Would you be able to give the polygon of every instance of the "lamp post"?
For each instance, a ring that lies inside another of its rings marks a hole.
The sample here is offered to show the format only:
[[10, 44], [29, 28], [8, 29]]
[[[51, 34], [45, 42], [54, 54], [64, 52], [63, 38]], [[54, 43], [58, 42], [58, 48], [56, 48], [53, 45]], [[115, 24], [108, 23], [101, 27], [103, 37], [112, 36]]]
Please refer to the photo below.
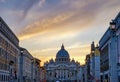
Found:
[[115, 30], [116, 28], [116, 22], [115, 21], [111, 21], [110, 24], [110, 28], [111, 30]]
[[14, 82], [13, 71], [13, 66], [14, 62], [11, 60], [9, 61], [10, 71], [10, 82]]
[[109, 72], [110, 78], [110, 82], [118, 82], [117, 69], [117, 42], [116, 38], [117, 40], [116, 33], [116, 23], [117, 22], [114, 21], [110, 22], [110, 34], [111, 34], [109, 48]]
[[114, 37], [116, 38], [116, 23], [117, 22], [114, 21], [110, 22], [110, 26], [111, 38]]

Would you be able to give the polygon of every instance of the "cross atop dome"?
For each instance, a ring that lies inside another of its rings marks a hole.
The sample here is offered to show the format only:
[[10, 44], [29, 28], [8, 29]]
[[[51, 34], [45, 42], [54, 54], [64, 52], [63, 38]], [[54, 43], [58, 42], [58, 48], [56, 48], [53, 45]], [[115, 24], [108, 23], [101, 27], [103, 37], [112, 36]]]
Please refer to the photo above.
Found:
[[62, 44], [61, 49], [64, 49], [64, 44]]

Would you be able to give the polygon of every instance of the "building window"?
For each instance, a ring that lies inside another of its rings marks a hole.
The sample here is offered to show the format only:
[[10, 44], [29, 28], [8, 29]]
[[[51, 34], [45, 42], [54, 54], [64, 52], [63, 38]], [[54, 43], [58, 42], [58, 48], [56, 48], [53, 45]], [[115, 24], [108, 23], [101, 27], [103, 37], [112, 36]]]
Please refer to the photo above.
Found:
[[0, 22], [0, 28], [1, 26], [1, 20]]
[[3, 80], [3, 74], [2, 76], [2, 82]]
[[66, 62], [66, 57], [65, 60]]
[[58, 60], [61, 61], [61, 59]]
[[118, 78], [119, 82], [120, 82], [120, 76], [118, 76], [119, 80]]
[[2, 79], [1, 78], [1, 74], [0, 77], [0, 82]]

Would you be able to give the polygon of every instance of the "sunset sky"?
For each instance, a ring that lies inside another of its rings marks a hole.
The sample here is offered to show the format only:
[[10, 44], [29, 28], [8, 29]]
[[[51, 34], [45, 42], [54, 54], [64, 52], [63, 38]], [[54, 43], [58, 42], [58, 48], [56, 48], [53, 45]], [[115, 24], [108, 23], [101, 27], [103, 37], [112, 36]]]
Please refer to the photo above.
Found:
[[78, 61], [82, 64], [84, 64], [85, 56], [85, 55], [90, 53], [90, 45], [93, 40], [97, 44], [100, 39], [108, 27], [111, 20], [112, 18], [113, 20], [120, 10], [120, 0], [0, 0], [0, 15], [3, 19], [18, 37], [20, 41], [20, 46], [21, 46], [25, 48], [35, 57], [39, 58], [43, 62], [55, 57], [62, 44], [63, 43], [66, 49], [69, 52], [71, 59], [73, 58]]

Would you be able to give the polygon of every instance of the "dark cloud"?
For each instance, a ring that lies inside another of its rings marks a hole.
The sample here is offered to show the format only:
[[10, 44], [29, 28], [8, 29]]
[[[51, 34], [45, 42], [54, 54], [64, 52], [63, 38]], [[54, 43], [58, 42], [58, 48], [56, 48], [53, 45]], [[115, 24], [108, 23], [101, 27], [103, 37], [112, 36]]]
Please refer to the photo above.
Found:
[[22, 15], [21, 19], [24, 19], [31, 8], [35, 5], [41, 1], [39, 0], [23, 0], [22, 3], [21, 2], [18, 6], [20, 7], [16, 8], [23, 11], [23, 15]]

